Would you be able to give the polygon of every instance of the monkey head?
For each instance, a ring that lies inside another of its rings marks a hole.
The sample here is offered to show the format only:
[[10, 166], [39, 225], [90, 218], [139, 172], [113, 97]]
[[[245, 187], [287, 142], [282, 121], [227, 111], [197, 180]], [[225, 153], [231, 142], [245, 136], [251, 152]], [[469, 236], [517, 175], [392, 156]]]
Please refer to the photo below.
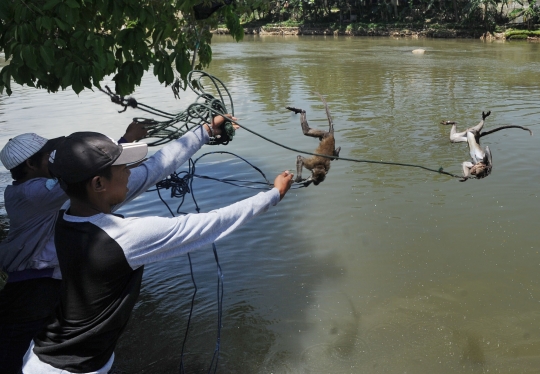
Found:
[[475, 175], [477, 179], [481, 179], [486, 177], [490, 174], [492, 170], [492, 166], [483, 162], [479, 162], [473, 166], [470, 171], [471, 175]]
[[316, 185], [324, 181], [327, 173], [327, 169], [322, 166], [316, 166], [316, 167], [312, 169], [312, 173], [311, 178], [312, 182]]

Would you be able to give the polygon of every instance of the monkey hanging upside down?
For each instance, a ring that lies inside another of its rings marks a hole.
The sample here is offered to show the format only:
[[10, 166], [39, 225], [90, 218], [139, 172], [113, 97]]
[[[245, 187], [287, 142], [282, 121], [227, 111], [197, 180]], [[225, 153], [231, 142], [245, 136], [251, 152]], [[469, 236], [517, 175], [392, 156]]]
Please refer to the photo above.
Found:
[[483, 149], [480, 146], [478, 142], [479, 138], [477, 138], [478, 132], [474, 131], [467, 131], [466, 136], [468, 142], [470, 157], [471, 155], [471, 161], [462, 162], [463, 178], [459, 180], [463, 182], [467, 180], [470, 175], [474, 175], [478, 179], [484, 178], [491, 173], [493, 164], [492, 159], [492, 155], [488, 146]]
[[456, 126], [456, 122], [452, 121], [442, 121], [441, 124], [446, 125], [452, 125], [450, 136], [450, 141], [454, 143], [463, 142], [467, 142], [468, 144], [471, 161], [462, 162], [463, 178], [459, 181], [464, 182], [472, 175], [479, 179], [486, 177], [491, 173], [493, 164], [491, 150], [486, 146], [483, 150], [480, 145], [480, 138], [501, 130], [511, 128], [518, 128], [528, 131], [532, 137], [533, 133], [530, 129], [521, 126], [513, 125], [501, 126], [492, 130], [481, 132], [483, 128], [486, 118], [492, 113], [489, 111], [486, 113], [482, 111], [482, 119], [477, 125], [462, 132], [458, 132]]
[[[338, 157], [341, 147], [335, 148], [335, 143], [333, 122], [326, 101], [321, 95], [317, 93], [324, 105], [329, 123], [329, 131], [318, 130], [310, 128], [306, 118], [306, 110], [290, 107], [285, 108], [292, 111], [296, 114], [301, 113], [301, 126], [304, 135], [312, 137], [319, 138], [320, 142], [318, 147], [314, 153], [322, 155]], [[316, 185], [325, 180], [326, 175], [330, 168], [331, 157], [315, 156], [307, 158], [298, 155], [296, 164], [297, 170], [297, 176], [294, 182], [303, 182], [306, 187], [312, 182]], [[302, 167], [311, 170], [312, 175], [304, 180], [301, 175]]]

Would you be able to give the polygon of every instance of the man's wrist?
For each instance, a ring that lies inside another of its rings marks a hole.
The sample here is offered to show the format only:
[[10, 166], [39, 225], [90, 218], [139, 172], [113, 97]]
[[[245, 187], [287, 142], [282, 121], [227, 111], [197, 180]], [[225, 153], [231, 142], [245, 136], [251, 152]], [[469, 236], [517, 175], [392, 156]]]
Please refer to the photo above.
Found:
[[206, 131], [207, 132], [209, 137], [211, 138], [214, 137], [213, 129], [212, 129], [211, 125], [207, 124], [204, 124], [203, 127]]

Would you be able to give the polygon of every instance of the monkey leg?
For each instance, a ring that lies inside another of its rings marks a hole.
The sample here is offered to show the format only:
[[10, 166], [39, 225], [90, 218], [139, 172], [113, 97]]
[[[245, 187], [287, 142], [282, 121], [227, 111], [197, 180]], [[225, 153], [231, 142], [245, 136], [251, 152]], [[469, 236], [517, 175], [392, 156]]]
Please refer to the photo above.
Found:
[[482, 112], [482, 119], [477, 125], [466, 130], [466, 131], [477, 132], [479, 133], [482, 129], [485, 123], [485, 119], [491, 114], [491, 111], [486, 112], [488, 113]]
[[455, 122], [452, 126], [450, 133], [450, 140], [452, 143], [463, 142], [467, 142], [467, 138], [466, 136], [467, 130], [462, 132], [457, 132], [457, 128]]
[[301, 175], [304, 162], [304, 158], [302, 156], [298, 155], [297, 157], [296, 166], [297, 175], [296, 176], [295, 182], [300, 183], [298, 182], [302, 182], [302, 175]]
[[323, 96], [318, 93], [316, 93], [324, 104], [327, 117], [327, 118], [329, 122], [329, 130], [328, 132], [333, 135], [334, 134], [334, 130], [333, 121], [326, 101]]

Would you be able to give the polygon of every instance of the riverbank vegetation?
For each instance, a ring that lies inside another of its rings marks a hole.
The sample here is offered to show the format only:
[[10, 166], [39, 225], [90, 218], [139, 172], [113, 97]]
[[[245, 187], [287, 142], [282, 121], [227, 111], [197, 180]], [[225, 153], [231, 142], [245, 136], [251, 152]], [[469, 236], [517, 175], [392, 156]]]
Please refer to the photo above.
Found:
[[537, 28], [540, 21], [540, 2], [535, 0], [391, 0], [280, 0], [266, 2], [242, 18], [246, 27], [261, 25], [304, 26], [323, 25], [336, 28], [341, 27], [350, 27], [355, 24], [374, 28], [381, 27], [391, 24], [397, 27], [406, 27], [415, 28], [422, 27], [426, 24], [448, 28], [454, 28], [481, 29], [492, 32], [499, 28], [509, 26], [533, 30]]

